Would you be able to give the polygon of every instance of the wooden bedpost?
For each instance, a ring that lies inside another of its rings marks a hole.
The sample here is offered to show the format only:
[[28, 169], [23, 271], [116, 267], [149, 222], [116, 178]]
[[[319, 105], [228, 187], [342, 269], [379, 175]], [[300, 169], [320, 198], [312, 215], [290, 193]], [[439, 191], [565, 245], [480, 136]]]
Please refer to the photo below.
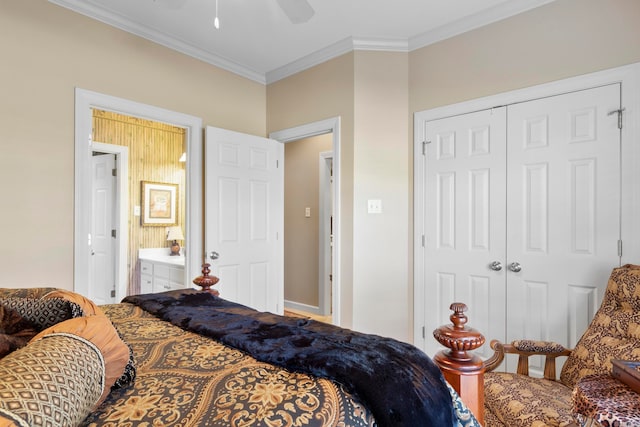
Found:
[[484, 370], [483, 361], [477, 356], [466, 352], [478, 348], [484, 344], [486, 338], [476, 330], [465, 326], [468, 320], [464, 312], [468, 309], [464, 303], [454, 303], [449, 307], [454, 312], [450, 317], [453, 324], [441, 326], [432, 333], [438, 342], [449, 349], [441, 351], [435, 355], [434, 360], [441, 370], [445, 378], [457, 392], [463, 401], [476, 417], [480, 424], [484, 424]]
[[211, 286], [215, 285], [219, 281], [218, 277], [209, 275], [210, 271], [209, 266], [210, 268], [210, 263], [204, 263], [202, 267], [203, 267], [202, 271], [202, 275], [193, 280], [193, 283], [201, 287], [203, 292], [208, 292], [218, 297], [219, 293], [216, 289], [211, 289]]

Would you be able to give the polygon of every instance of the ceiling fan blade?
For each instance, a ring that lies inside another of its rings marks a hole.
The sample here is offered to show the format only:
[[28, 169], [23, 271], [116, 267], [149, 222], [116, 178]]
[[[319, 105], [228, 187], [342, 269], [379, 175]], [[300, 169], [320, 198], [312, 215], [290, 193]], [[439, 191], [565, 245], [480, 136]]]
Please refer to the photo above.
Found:
[[279, 5], [289, 19], [293, 24], [298, 24], [307, 22], [314, 16], [315, 12], [307, 0], [277, 0]]

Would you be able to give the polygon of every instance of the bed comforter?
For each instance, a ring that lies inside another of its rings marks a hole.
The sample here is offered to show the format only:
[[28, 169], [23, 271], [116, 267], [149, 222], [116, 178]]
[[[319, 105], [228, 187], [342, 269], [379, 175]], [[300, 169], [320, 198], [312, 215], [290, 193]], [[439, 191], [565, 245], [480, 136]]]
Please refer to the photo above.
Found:
[[282, 367], [290, 371], [304, 373], [338, 382], [367, 405], [381, 427], [452, 426], [454, 418], [453, 404], [445, 381], [439, 369], [425, 354], [413, 346], [390, 338], [360, 333], [312, 320], [290, 318], [257, 311], [206, 293], [194, 291], [173, 291], [164, 293], [128, 297], [124, 301], [134, 304], [177, 326], [207, 336], [248, 354], [258, 360]]
[[[261, 313], [221, 300], [209, 300], [192, 291], [134, 298], [150, 312], [128, 302], [98, 307], [87, 298], [73, 292], [48, 288], [14, 289], [0, 289], [0, 305], [5, 314], [15, 312], [0, 324], [5, 334], [11, 335], [15, 317], [33, 323], [35, 336], [24, 346], [5, 355], [0, 361], [2, 398], [0, 408], [0, 422], [12, 421], [11, 425], [124, 426], [315, 426], [434, 425], [432, 418], [424, 420], [411, 409], [413, 384], [395, 381], [406, 377], [400, 374], [391, 380], [370, 371], [389, 372], [385, 365], [394, 366], [402, 363], [387, 357], [396, 350], [411, 353], [416, 350], [391, 340], [377, 350], [375, 341], [387, 342], [384, 338], [363, 336], [333, 326]], [[436, 421], [441, 412], [449, 414], [453, 404], [453, 426], [480, 427], [450, 386], [445, 383], [450, 401], [432, 407]], [[346, 356], [333, 345], [347, 342]], [[439, 391], [439, 375], [430, 375]], [[363, 362], [367, 357], [377, 361], [381, 354], [383, 362]], [[411, 374], [409, 382], [418, 381], [419, 375]], [[162, 320], [166, 313], [176, 324]], [[344, 368], [325, 368], [335, 362]], [[312, 376], [306, 371], [323, 369]], [[393, 348], [391, 352], [381, 351], [385, 346]], [[309, 346], [311, 351], [294, 351]], [[274, 356], [274, 364], [264, 362]], [[286, 356], [291, 350], [299, 356]], [[253, 357], [248, 353], [261, 348]]]

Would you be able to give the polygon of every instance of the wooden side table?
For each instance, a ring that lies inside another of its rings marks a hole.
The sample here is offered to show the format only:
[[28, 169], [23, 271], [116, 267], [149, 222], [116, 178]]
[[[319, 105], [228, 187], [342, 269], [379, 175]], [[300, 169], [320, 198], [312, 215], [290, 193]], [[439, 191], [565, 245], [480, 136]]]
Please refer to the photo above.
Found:
[[584, 377], [578, 381], [572, 395], [573, 409], [581, 421], [583, 426], [613, 426], [628, 427], [640, 425], [640, 395], [629, 387], [611, 376], [606, 375], [592, 375]]

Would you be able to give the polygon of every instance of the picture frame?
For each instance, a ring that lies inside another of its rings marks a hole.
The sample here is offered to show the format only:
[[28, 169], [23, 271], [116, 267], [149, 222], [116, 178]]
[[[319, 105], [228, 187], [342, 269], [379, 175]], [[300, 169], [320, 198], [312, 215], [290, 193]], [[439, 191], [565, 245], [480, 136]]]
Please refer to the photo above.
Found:
[[164, 183], [148, 181], [141, 181], [141, 201], [142, 209], [141, 222], [142, 226], [169, 226], [178, 224], [178, 184]]

